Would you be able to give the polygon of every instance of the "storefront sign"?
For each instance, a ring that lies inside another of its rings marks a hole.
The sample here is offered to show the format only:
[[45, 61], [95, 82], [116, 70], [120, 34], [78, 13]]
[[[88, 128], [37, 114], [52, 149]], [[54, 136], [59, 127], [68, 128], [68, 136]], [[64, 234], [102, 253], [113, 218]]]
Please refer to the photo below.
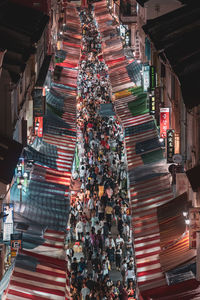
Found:
[[144, 65], [143, 76], [143, 88], [144, 92], [147, 92], [149, 90], [150, 84], [150, 69], [149, 65]]
[[160, 123], [160, 109], [162, 105], [161, 98], [162, 97], [161, 94], [161, 87], [156, 87], [154, 91], [155, 101], [155, 115], [154, 115], [157, 122], [158, 127]]
[[154, 66], [150, 66], [150, 90], [154, 90], [156, 86], [156, 70]]
[[37, 117], [43, 116], [45, 113], [45, 102], [44, 89], [42, 88], [35, 88], [33, 91], [32, 95], [33, 99], [33, 114], [34, 118]]
[[22, 234], [20, 233], [18, 234], [11, 234], [11, 257], [16, 257], [18, 250], [22, 248]]
[[4, 215], [3, 220], [3, 241], [10, 241], [11, 237], [11, 234], [13, 234], [13, 228], [14, 210], [14, 205], [12, 204], [3, 204], [3, 211]]
[[173, 129], [169, 129], [171, 130], [167, 130], [167, 163], [172, 163], [173, 161], [174, 150], [175, 146], [174, 148], [175, 137], [175, 133]]
[[35, 120], [35, 135], [39, 137], [42, 137], [43, 135], [43, 117], [36, 117]]
[[189, 245], [190, 249], [196, 249], [196, 232], [199, 231], [200, 231], [200, 207], [196, 207], [194, 208], [190, 208], [189, 211], [189, 218], [190, 222], [189, 227]]
[[162, 138], [166, 138], [167, 136], [167, 131], [169, 128], [169, 108], [160, 108], [160, 137]]
[[155, 115], [155, 108], [156, 110], [155, 101], [155, 96], [149, 96], [149, 111], [151, 115]]

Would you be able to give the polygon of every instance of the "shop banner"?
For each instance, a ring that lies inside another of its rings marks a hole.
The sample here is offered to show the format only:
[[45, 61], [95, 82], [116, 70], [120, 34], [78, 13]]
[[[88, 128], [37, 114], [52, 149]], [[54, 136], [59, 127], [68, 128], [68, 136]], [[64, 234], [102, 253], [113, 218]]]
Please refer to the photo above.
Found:
[[153, 95], [154, 96], [149, 96], [149, 111], [151, 115], [155, 115], [155, 108], [156, 110], [155, 101], [155, 96]]
[[144, 92], [147, 92], [149, 90], [150, 84], [150, 69], [149, 65], [144, 65], [143, 76], [143, 88]]
[[155, 66], [150, 66], [150, 90], [154, 90], [156, 86], [156, 70]]
[[10, 241], [11, 237], [11, 234], [13, 234], [13, 228], [14, 210], [14, 205], [12, 204], [3, 204], [3, 211], [4, 215], [3, 220], [3, 241]]
[[167, 131], [169, 128], [169, 108], [160, 108], [160, 137], [162, 138], [166, 138], [167, 136]]
[[196, 232], [199, 231], [200, 231], [200, 207], [196, 207], [194, 208], [190, 208], [189, 211], [189, 218], [190, 222], [189, 227], [189, 245], [190, 249], [196, 249]]
[[171, 163], [173, 162], [173, 158], [175, 147], [175, 131], [173, 129], [169, 129], [168, 131], [167, 129], [167, 163]]
[[11, 234], [11, 257], [16, 257], [18, 250], [22, 248], [22, 233], [17, 233], [19, 234]]
[[39, 137], [42, 137], [43, 135], [43, 117], [36, 117], [35, 120], [35, 135]]

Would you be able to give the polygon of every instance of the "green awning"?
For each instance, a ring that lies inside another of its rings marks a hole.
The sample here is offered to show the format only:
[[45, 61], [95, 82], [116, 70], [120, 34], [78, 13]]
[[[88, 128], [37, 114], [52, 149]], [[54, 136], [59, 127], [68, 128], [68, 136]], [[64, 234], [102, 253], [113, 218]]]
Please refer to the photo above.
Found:
[[149, 111], [147, 107], [147, 94], [145, 93], [141, 93], [137, 95], [137, 98], [133, 101], [128, 103], [129, 110], [130, 110], [133, 116], [136, 116], [144, 114], [148, 112]]

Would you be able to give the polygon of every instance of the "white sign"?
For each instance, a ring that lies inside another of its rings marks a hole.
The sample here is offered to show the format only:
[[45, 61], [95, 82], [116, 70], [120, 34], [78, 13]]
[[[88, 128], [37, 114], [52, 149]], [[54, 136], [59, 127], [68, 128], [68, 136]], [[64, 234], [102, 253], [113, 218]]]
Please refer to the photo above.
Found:
[[143, 88], [144, 92], [147, 92], [150, 86], [150, 70], [149, 66], [144, 66], [143, 77]]
[[10, 241], [11, 237], [10, 235], [13, 234], [13, 226], [14, 212], [14, 208], [13, 204], [3, 204], [3, 215], [4, 213], [3, 222], [3, 240], [6, 241]]

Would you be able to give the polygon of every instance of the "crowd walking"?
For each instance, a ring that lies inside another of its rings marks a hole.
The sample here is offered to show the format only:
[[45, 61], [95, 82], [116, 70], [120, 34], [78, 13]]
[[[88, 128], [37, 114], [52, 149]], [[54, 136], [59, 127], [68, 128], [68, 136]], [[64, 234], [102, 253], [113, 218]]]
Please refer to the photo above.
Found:
[[[123, 132], [120, 123], [115, 115], [109, 116], [100, 114], [100, 107], [104, 104], [112, 103], [112, 96], [107, 69], [101, 54], [101, 38], [91, 8], [80, 10], [80, 16], [82, 27], [82, 53], [79, 66], [77, 108], [77, 125], [79, 132], [78, 149], [80, 164], [74, 178], [80, 181], [81, 187], [71, 206], [70, 228], [68, 236], [68, 243], [74, 243], [74, 247], [68, 247], [67, 252], [69, 264], [70, 288], [73, 299], [103, 299], [136, 299], [135, 290], [135, 278], [134, 255], [130, 222], [129, 203], [127, 193], [127, 181], [123, 139]], [[119, 280], [113, 282], [111, 274], [113, 270], [119, 273]], [[77, 249], [81, 253], [81, 257], [76, 258]]]

